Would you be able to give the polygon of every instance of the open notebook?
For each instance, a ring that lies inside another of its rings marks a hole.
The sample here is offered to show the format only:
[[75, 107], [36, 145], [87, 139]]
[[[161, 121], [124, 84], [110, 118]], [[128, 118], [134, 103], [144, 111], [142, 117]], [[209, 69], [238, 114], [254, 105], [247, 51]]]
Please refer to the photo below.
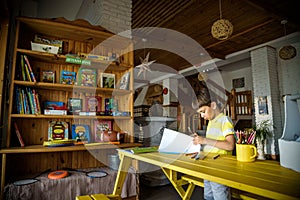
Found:
[[183, 133], [166, 128], [165, 127], [163, 134], [159, 147], [158, 151], [164, 153], [175, 153], [173, 154], [189, 153], [200, 152], [200, 144], [196, 145], [193, 144], [193, 137]]

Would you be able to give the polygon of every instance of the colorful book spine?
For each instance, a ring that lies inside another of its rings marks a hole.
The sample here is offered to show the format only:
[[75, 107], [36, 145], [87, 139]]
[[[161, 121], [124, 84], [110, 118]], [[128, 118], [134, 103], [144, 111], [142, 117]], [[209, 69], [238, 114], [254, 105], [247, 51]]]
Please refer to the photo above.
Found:
[[23, 101], [22, 92], [21, 88], [17, 88], [18, 90], [18, 96], [19, 102], [20, 110], [19, 114], [24, 114], [24, 108]]
[[25, 55], [23, 55], [26, 63], [28, 67], [31, 77], [34, 83], [35, 81], [36, 83], [36, 80], [31, 66], [27, 56]]
[[23, 140], [17, 125], [15, 121], [14, 123], [15, 131], [21, 146], [22, 147], [26, 146], [25, 145], [24, 141]]
[[29, 112], [29, 114], [35, 114], [35, 110], [34, 105], [32, 92], [30, 88], [26, 87], [25, 89], [29, 104], [29, 109], [30, 107]]
[[35, 114], [41, 114], [41, 110], [39, 98], [39, 94], [34, 90], [33, 89], [34, 93], [34, 98], [35, 100], [37, 113]]
[[25, 70], [27, 77], [26, 81], [27, 80], [31, 82], [33, 82], [32, 77], [31, 79], [30, 73], [28, 67], [27, 63], [26, 65], [25, 63]]
[[21, 55], [21, 70], [23, 82], [24, 81], [28, 80], [26, 78], [25, 65], [23, 55]]

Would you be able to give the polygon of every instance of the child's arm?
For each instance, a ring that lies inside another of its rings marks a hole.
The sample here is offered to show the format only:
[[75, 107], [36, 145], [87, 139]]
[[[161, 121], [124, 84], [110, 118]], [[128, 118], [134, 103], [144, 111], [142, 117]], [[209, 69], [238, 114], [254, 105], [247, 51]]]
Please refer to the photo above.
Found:
[[235, 145], [235, 139], [233, 134], [229, 134], [231, 135], [227, 135], [224, 141], [219, 140], [215, 140], [207, 138], [202, 137], [197, 135], [194, 135], [194, 139], [193, 140], [194, 144], [205, 144], [216, 147], [217, 148], [229, 151], [232, 151], [234, 149]]

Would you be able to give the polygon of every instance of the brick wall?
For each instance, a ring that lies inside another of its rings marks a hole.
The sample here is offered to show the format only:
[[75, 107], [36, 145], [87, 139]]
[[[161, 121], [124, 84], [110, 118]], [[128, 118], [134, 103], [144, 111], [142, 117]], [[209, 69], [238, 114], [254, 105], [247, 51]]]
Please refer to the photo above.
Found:
[[116, 34], [121, 33], [120, 35], [127, 37], [131, 37], [132, 4], [132, 0], [120, 0], [116, 1], [112, 0], [84, 0], [77, 14], [76, 18], [84, 19], [88, 21], [94, 25], [99, 25], [111, 32]]
[[[282, 110], [281, 101], [281, 97], [279, 88], [277, 60], [277, 56], [276, 49], [269, 46], [267, 46], [251, 51], [251, 60], [253, 83], [253, 91], [255, 111], [255, 123], [257, 124], [264, 120], [269, 120], [276, 128], [273, 129], [273, 137], [267, 141], [267, 144], [265, 150], [267, 154], [277, 155], [279, 152], [277, 140], [282, 136], [282, 123], [281, 108]], [[259, 114], [258, 100], [260, 96], [267, 97], [268, 114]]]

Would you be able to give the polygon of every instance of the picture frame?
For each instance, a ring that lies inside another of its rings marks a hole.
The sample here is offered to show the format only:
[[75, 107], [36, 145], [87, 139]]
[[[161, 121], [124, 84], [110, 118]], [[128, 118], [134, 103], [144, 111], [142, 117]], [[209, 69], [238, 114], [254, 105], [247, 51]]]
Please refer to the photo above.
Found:
[[102, 142], [101, 135], [104, 131], [112, 131], [112, 125], [113, 125], [111, 120], [95, 120], [94, 123], [94, 138], [95, 142]]
[[233, 78], [232, 83], [234, 89], [238, 88], [242, 88], [245, 87], [245, 78], [243, 77], [241, 78], [234, 79]]
[[124, 73], [120, 80], [118, 89], [127, 90], [129, 90], [130, 80], [130, 72], [126, 72], [125, 75]]
[[100, 112], [102, 107], [102, 97], [100, 96], [86, 96], [85, 99], [85, 111], [90, 112]]
[[55, 71], [51, 70], [42, 70], [40, 74], [40, 82], [55, 83]]
[[268, 107], [267, 96], [258, 96], [258, 105], [259, 115], [267, 115], [268, 113]]
[[68, 98], [68, 112], [72, 114], [78, 114], [82, 109], [82, 99], [80, 98]]
[[77, 83], [78, 86], [89, 86], [96, 87], [97, 83], [97, 73], [96, 69], [82, 68], [80, 68], [78, 72], [77, 79], [76, 83]]
[[115, 88], [115, 74], [109, 73], [100, 73], [100, 87], [105, 88]]

